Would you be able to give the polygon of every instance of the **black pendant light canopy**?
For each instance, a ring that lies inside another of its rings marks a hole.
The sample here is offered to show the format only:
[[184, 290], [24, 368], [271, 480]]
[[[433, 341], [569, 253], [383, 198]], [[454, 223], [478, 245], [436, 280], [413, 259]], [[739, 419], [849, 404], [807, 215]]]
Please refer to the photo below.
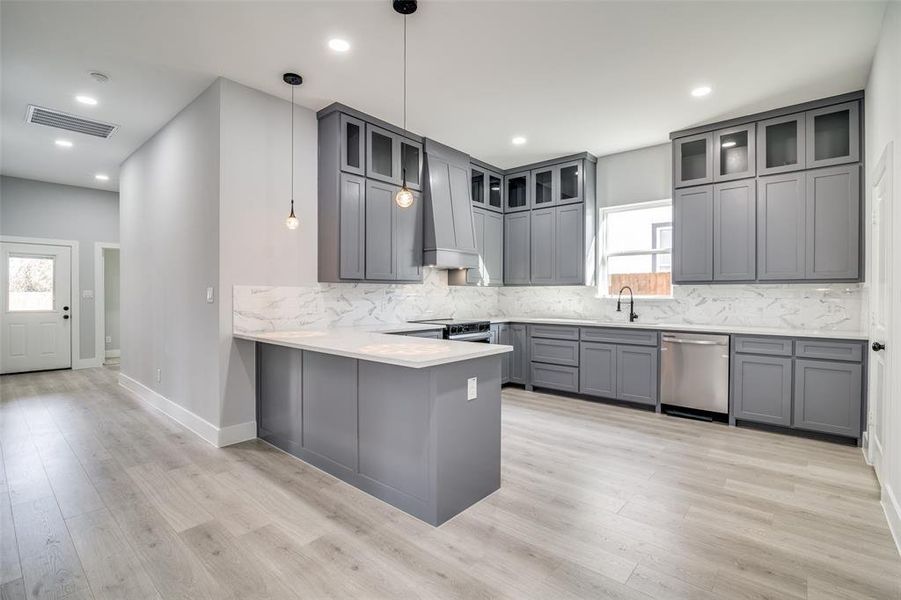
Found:
[[[404, 17], [403, 40], [403, 129], [406, 129], [406, 99], [407, 79], [406, 75], [407, 71], [406, 58], [407, 54], [406, 43], [407, 39], [406, 34], [406, 19], [407, 15], [412, 14], [417, 10], [418, 6], [417, 0], [393, 0], [393, 9]], [[402, 172], [403, 186], [395, 195], [394, 200], [397, 206], [401, 208], [408, 208], [413, 204], [414, 198], [412, 191], [407, 187], [406, 180], [406, 170], [404, 166]]]
[[294, 99], [294, 91], [296, 87], [302, 84], [303, 78], [298, 74], [291, 72], [283, 74], [283, 81], [291, 86], [291, 162], [290, 166], [291, 174], [291, 188], [290, 211], [285, 223], [289, 230], [293, 230], [297, 229], [299, 225], [299, 221], [295, 215], [294, 208], [294, 114], [295, 110]]

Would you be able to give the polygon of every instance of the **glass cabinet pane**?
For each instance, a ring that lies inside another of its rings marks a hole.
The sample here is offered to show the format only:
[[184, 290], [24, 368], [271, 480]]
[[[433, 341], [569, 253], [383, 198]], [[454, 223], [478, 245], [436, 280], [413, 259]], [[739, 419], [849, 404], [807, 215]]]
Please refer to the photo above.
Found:
[[814, 139], [814, 160], [818, 161], [849, 156], [850, 152], [851, 132], [851, 114], [849, 109], [845, 109], [815, 116], [813, 121]]
[[565, 202], [571, 200], [578, 200], [581, 198], [580, 181], [580, 166], [577, 164], [561, 166], [559, 170], [560, 174], [559, 189], [560, 201]]
[[371, 131], [371, 168], [373, 172], [386, 177], [393, 177], [393, 145], [394, 141], [392, 138], [377, 131]]
[[749, 170], [749, 134], [748, 130], [742, 130], [731, 133], [724, 134], [719, 137], [719, 175], [727, 175], [743, 173]]
[[502, 209], [502, 199], [501, 178], [498, 176], [489, 174], [488, 181], [488, 197], [490, 206], [498, 209]]
[[485, 173], [472, 167], [471, 172], [471, 201], [478, 204], [484, 204], [485, 198]]
[[552, 205], [554, 201], [553, 190], [553, 171], [549, 169], [544, 171], [533, 171], [534, 191], [534, 206]]
[[786, 166], [799, 164], [799, 160], [803, 158], [798, 156], [798, 141], [801, 134], [799, 130], [800, 121], [794, 119], [784, 122], [766, 126], [765, 139], [765, 168], [769, 169]]
[[507, 207], [513, 209], [528, 207], [528, 188], [527, 177], [524, 173], [523, 175], [508, 177], [507, 182]]
[[360, 125], [353, 122], [347, 122], [345, 125], [345, 147], [346, 151], [345, 162], [347, 166], [355, 168], [362, 168], [362, 162], [361, 149], [362, 147], [361, 140], [363, 133]]
[[421, 176], [420, 172], [421, 156], [421, 148], [416, 145], [402, 141], [401, 144], [401, 155], [402, 179], [405, 178], [407, 184], [415, 189], [419, 189]]
[[693, 141], [685, 142], [681, 144], [681, 181], [689, 181], [708, 177], [707, 168], [707, 139], [698, 139]]

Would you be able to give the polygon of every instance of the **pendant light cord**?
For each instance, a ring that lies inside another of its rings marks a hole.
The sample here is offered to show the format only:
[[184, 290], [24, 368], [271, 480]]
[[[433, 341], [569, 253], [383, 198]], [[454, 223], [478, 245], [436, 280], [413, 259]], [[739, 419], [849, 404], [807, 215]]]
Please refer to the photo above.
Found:
[[407, 15], [405, 14], [403, 18], [403, 127], [406, 131], [407, 100]]
[[291, 175], [291, 213], [293, 216], [294, 202], [294, 130], [294, 92], [295, 86], [292, 84], [291, 91], [291, 163], [290, 167]]

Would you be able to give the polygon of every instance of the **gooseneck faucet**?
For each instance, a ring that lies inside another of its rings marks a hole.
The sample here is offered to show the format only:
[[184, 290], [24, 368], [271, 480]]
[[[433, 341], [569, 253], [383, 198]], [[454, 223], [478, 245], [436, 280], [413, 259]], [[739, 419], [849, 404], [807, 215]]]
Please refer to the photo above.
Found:
[[617, 312], [621, 312], [621, 303], [622, 295], [623, 291], [628, 289], [630, 295], [629, 304], [629, 322], [634, 322], [638, 318], [638, 314], [634, 313], [634, 299], [633, 292], [630, 286], [623, 286], [619, 291], [616, 309]]

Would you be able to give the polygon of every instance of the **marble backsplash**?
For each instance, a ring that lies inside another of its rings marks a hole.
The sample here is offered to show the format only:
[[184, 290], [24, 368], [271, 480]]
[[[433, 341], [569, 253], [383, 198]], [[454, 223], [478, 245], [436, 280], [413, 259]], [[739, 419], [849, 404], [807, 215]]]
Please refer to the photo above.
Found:
[[[320, 283], [299, 287], [259, 286], [235, 286], [233, 292], [234, 330], [240, 332], [290, 330], [305, 327], [345, 326], [403, 322], [415, 319], [455, 317], [567, 317], [617, 321], [626, 320], [626, 313], [615, 313], [615, 299], [598, 297], [594, 287], [523, 287], [489, 288], [447, 286], [447, 272], [426, 268], [423, 284], [340, 284]], [[859, 332], [866, 329], [866, 289], [857, 284], [767, 284], [763, 285], [715, 285], [675, 286], [672, 299], [638, 299], [635, 306], [640, 321], [671, 324], [726, 325], [773, 328], [830, 330], [838, 332]]]

